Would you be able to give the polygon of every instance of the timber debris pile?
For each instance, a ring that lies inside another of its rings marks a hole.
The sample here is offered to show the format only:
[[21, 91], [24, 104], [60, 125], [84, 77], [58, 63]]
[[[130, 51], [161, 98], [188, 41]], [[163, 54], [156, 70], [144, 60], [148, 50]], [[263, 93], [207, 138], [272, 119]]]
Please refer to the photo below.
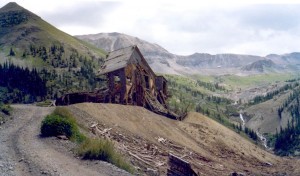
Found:
[[178, 115], [170, 111], [166, 101], [168, 97], [167, 80], [162, 76], [157, 76], [150, 67], [136, 45], [128, 47], [113, 51], [108, 54], [98, 74], [101, 75], [106, 75], [107, 79], [107, 87], [108, 88], [92, 92], [79, 92], [66, 94], [56, 100], [56, 105], [67, 105], [84, 102], [107, 103], [114, 103], [118, 104], [142, 106], [158, 114], [177, 120], [182, 120], [187, 114]]
[[148, 175], [190, 176], [195, 176], [197, 175], [194, 169], [199, 170], [204, 167], [210, 167], [210, 160], [192, 151], [187, 148], [168, 139], [158, 136], [156, 136], [154, 140], [148, 140], [140, 136], [132, 134], [130, 132], [119, 129], [118, 130], [114, 127], [108, 126], [104, 124], [93, 122], [89, 129], [94, 135], [98, 137], [107, 139], [114, 142], [115, 146], [119, 149], [119, 151], [130, 158], [130, 162], [134, 164], [136, 170], [140, 172], [146, 173]]

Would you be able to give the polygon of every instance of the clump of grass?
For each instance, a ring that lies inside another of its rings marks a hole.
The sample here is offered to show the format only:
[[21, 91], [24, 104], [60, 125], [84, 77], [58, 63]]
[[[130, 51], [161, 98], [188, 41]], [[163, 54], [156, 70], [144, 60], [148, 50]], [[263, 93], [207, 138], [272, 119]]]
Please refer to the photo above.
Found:
[[50, 100], [44, 100], [46, 101], [38, 102], [37, 101], [36, 106], [45, 107], [47, 107], [51, 105], [52, 101]]
[[41, 135], [45, 137], [53, 136], [64, 135], [73, 141], [76, 141], [80, 143], [84, 141], [87, 138], [82, 134], [81, 134], [78, 127], [75, 119], [69, 111], [65, 108], [63, 108], [59, 107], [55, 109], [53, 113], [45, 117], [45, 118], [42, 122], [41, 131]]
[[75, 119], [68, 109], [67, 109], [63, 107], [56, 107], [52, 114], [57, 115], [70, 120], [70, 121], [74, 121], [72, 122], [76, 123]]
[[131, 173], [134, 173], [134, 170], [132, 166], [126, 162], [124, 160], [121, 155], [114, 150], [114, 146], [113, 143], [107, 140], [97, 139], [87, 139], [81, 144], [77, 150], [77, 152], [83, 159], [100, 160], [106, 161], [115, 165], [118, 167], [123, 169]]
[[2, 112], [7, 115], [11, 115], [12, 109], [13, 108], [9, 105], [5, 104], [0, 104], [0, 108], [1, 112]]

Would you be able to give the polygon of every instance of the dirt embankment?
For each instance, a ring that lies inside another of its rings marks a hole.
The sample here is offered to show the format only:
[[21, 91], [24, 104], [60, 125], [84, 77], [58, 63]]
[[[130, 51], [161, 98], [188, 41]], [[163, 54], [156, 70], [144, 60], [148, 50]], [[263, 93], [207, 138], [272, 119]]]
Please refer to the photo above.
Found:
[[83, 161], [77, 158], [75, 158], [73, 152], [69, 150], [75, 147], [72, 142], [63, 140], [58, 140], [55, 138], [41, 138], [39, 135], [41, 122], [45, 115], [49, 114], [54, 109], [23, 105], [13, 105], [14, 110], [12, 119], [0, 127], [0, 175], [11, 176], [18, 175], [16, 176], [37, 175], [70, 175], [74, 176], [91, 175], [130, 175], [125, 172], [108, 163], [97, 161]]
[[278, 157], [260, 148], [231, 130], [208, 118], [197, 113], [189, 113], [188, 117], [183, 122], [171, 120], [153, 113], [141, 107], [127, 106], [108, 104], [99, 104], [85, 103], [70, 106], [68, 107], [74, 114], [79, 122], [87, 128], [96, 123], [99, 130], [97, 135], [108, 138], [114, 141], [116, 145], [123, 154], [127, 156], [132, 163], [139, 169], [146, 172], [146, 170], [157, 170], [162, 175], [166, 175], [168, 157], [168, 153], [172, 153], [192, 163], [194, 169], [201, 175], [228, 175], [232, 172], [240, 172], [249, 175], [300, 175], [300, 169], [298, 168], [300, 161], [283, 158]]

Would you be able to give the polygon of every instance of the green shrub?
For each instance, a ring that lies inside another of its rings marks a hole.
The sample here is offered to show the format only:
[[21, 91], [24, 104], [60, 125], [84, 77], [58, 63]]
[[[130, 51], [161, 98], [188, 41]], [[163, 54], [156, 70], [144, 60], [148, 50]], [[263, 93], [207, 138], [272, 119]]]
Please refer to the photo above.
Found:
[[130, 164], [126, 163], [123, 159], [121, 155], [114, 150], [114, 146], [113, 143], [107, 140], [95, 139], [87, 139], [81, 144], [77, 150], [77, 153], [85, 159], [100, 160], [106, 161], [115, 165], [118, 167], [123, 169], [131, 173], [135, 172], [134, 171]]
[[75, 119], [72, 115], [66, 108], [58, 107], [57, 107], [52, 114], [49, 115], [45, 117], [46, 118], [42, 121], [41, 132], [42, 136], [48, 137], [49, 136], [53, 136], [64, 135], [73, 141], [76, 141], [80, 143], [84, 141], [87, 138], [82, 134], [80, 133]]
[[41, 132], [42, 136], [49, 137], [47, 136], [52, 136], [65, 135], [69, 138], [71, 137], [76, 129], [75, 124], [73, 123], [69, 120], [60, 116], [51, 114], [51, 115], [46, 116], [46, 118], [42, 121]]

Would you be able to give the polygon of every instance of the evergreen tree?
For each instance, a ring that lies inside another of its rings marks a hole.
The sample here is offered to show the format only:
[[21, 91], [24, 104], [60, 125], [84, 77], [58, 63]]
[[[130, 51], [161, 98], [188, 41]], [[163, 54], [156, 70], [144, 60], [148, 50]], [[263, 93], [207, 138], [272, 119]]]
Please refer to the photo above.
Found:
[[10, 49], [9, 56], [15, 56], [15, 53], [11, 47]]
[[42, 80], [38, 73], [36, 69], [31, 70], [31, 71], [27, 68], [24, 69], [14, 65], [11, 63], [6, 62], [2, 66], [0, 63], [0, 89], [1, 87], [6, 89], [5, 94], [4, 92], [0, 92], [1, 99], [6, 103], [29, 103], [35, 101], [44, 99], [47, 93], [46, 86], [46, 82]]

